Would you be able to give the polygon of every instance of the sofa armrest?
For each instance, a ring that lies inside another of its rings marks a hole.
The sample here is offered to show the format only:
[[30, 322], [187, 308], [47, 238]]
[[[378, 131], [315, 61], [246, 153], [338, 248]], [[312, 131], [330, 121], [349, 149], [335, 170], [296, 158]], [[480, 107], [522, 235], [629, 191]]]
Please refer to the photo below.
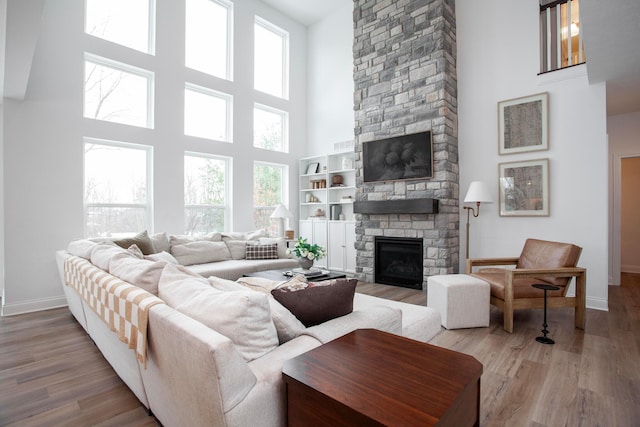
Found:
[[480, 266], [487, 266], [510, 265], [516, 265], [519, 259], [518, 257], [504, 257], [500, 258], [495, 258], [473, 259], [466, 259], [466, 274], [471, 274], [473, 271], [473, 267]]
[[140, 368], [151, 409], [164, 425], [226, 425], [225, 413], [240, 403], [256, 384], [256, 377], [228, 338], [207, 327], [201, 323], [165, 305], [158, 305], [151, 308], [149, 317], [147, 369]]
[[305, 329], [302, 335], [307, 335], [315, 338], [323, 343], [330, 341], [357, 329], [372, 328], [399, 335], [402, 335], [402, 310], [386, 306], [371, 306], [328, 321], [318, 325]]

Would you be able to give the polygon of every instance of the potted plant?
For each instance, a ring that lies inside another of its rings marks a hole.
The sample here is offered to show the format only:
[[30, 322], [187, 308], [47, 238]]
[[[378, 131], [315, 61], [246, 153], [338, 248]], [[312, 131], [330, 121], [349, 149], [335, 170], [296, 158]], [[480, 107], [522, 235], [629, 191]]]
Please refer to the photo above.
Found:
[[308, 243], [306, 238], [299, 237], [296, 242], [293, 248], [286, 249], [288, 254], [295, 254], [298, 260], [300, 267], [307, 270], [313, 266], [315, 259], [320, 259], [326, 256], [326, 252], [324, 248], [317, 244], [312, 244]]

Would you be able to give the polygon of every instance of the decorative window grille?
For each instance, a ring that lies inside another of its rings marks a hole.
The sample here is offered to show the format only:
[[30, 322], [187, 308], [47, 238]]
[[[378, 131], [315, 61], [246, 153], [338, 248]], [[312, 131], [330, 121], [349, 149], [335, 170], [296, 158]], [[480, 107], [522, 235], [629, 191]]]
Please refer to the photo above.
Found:
[[586, 62], [582, 33], [580, 26], [579, 11], [579, 0], [540, 0], [540, 55], [541, 73], [562, 69]]

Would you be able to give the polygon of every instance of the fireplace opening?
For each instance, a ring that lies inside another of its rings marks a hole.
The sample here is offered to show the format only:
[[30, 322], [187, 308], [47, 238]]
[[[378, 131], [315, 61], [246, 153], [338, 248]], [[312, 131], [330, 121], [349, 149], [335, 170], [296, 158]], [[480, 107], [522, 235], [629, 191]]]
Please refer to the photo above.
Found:
[[423, 239], [413, 238], [381, 237], [379, 236], [375, 238], [374, 269], [375, 274], [374, 279], [376, 283], [386, 284], [415, 289], [422, 289], [423, 275]]

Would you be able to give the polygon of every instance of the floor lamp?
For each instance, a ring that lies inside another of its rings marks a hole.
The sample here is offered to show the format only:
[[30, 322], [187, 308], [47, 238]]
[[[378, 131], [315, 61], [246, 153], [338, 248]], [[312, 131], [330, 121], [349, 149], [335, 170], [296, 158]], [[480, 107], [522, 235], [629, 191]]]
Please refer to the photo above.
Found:
[[474, 217], [478, 217], [480, 205], [482, 203], [492, 203], [493, 201], [488, 189], [484, 183], [479, 181], [473, 181], [470, 185], [464, 200], [464, 203], [476, 203], [476, 208], [464, 206], [464, 209], [467, 210], [466, 235], [466, 259], [469, 259], [469, 241], [470, 219], [470, 214], [472, 213]]
[[284, 232], [284, 222], [286, 218], [290, 218], [294, 216], [290, 212], [285, 206], [281, 204], [276, 209], [269, 217], [272, 218], [279, 219], [279, 237], [283, 237], [285, 233]]

